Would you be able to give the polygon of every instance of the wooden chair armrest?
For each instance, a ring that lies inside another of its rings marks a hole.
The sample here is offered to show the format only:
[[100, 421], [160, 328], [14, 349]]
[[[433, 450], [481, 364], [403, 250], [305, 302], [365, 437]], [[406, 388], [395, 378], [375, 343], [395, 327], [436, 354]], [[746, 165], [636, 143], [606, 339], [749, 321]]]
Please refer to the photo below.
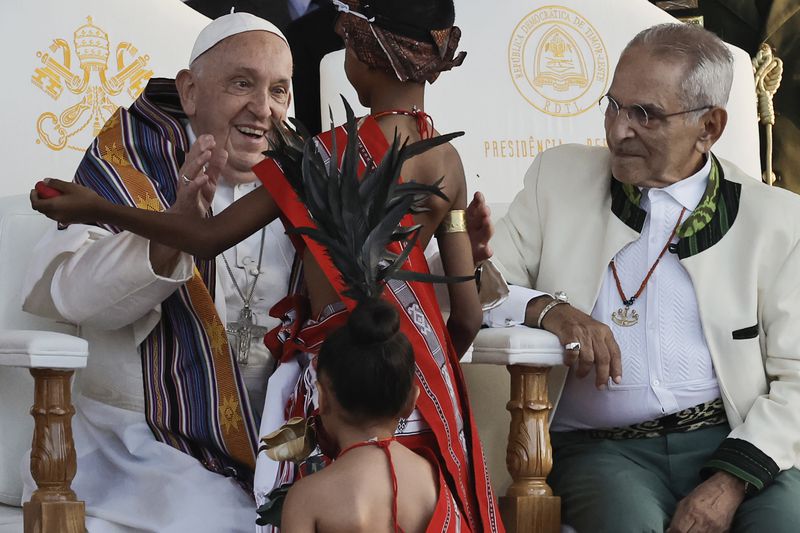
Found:
[[560, 498], [555, 496], [545, 480], [552, 467], [552, 451], [549, 435], [548, 420], [552, 406], [548, 398], [547, 378], [551, 367], [562, 364], [564, 349], [556, 336], [548, 332], [523, 326], [504, 328], [486, 328], [479, 332], [464, 363], [506, 365], [511, 375], [510, 398], [506, 408], [512, 414], [506, 452], [506, 465], [513, 481], [498, 503], [508, 533], [536, 532], [555, 533], [560, 531]]
[[71, 401], [71, 379], [75, 369], [85, 367], [88, 355], [88, 343], [83, 339], [65, 334], [47, 331], [1, 330], [0, 335], [0, 366], [28, 367], [34, 378], [34, 404], [30, 411], [35, 421], [31, 455], [31, 472], [38, 487], [31, 497], [31, 501], [23, 504], [24, 533], [85, 533], [85, 506], [70, 488], [71, 482], [75, 475], [77, 465], [71, 426], [71, 419], [75, 411]]

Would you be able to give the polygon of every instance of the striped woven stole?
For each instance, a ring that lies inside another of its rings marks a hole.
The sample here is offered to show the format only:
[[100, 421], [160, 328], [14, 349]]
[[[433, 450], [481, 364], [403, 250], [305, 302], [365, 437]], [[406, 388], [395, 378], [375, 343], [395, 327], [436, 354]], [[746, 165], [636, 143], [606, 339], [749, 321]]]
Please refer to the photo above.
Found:
[[[212, 296], [216, 274], [214, 259], [206, 261], [197, 261], [193, 278], [162, 303], [162, 319], [141, 345], [146, 419], [156, 438], [200, 460], [208, 470], [235, 477], [247, 486], [251, 485], [255, 461], [257, 429], [243, 382], [229, 346], [224, 324], [217, 313]], [[87, 152], [76, 174], [75, 181], [88, 187], [114, 203], [161, 211], [175, 200], [178, 171], [188, 145], [181, 124], [149, 99], [163, 96], [177, 102], [172, 80], [153, 80], [130, 112], [121, 108], [109, 119]], [[120, 229], [110, 226], [103, 226], [116, 234]]]

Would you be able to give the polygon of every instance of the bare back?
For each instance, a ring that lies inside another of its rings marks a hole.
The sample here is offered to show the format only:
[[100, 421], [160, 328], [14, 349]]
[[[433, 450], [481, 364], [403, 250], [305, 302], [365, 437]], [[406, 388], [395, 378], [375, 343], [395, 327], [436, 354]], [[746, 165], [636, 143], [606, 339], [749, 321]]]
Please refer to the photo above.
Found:
[[[405, 181], [411, 180], [430, 185], [443, 178], [442, 188], [449, 201], [433, 196], [429, 197], [427, 204], [429, 211], [414, 216], [415, 222], [423, 225], [420, 241], [420, 245], [425, 248], [444, 217], [452, 209], [462, 209], [466, 207], [466, 188], [464, 172], [459, 154], [451, 144], [447, 143], [429, 150], [405, 162], [400, 173]], [[420, 140], [420, 135], [416, 128], [414, 121], [405, 116], [385, 116], [378, 123], [388, 143], [392, 140], [396, 129], [401, 141], [407, 138], [409, 143]], [[434, 135], [438, 136], [440, 132], [434, 131]]]
[[[452, 209], [464, 209], [466, 205], [466, 188], [463, 167], [457, 151], [451, 144], [447, 143], [427, 151], [420, 155], [405, 162], [401, 170], [401, 175], [405, 181], [413, 180], [420, 183], [432, 184], [444, 177], [442, 188], [449, 201], [431, 195], [426, 206], [429, 211], [415, 215], [413, 220], [422, 226], [419, 242], [421, 247], [425, 248], [444, 217]], [[306, 250], [304, 254], [304, 272], [312, 308], [312, 316], [317, 316], [325, 306], [338, 300], [338, 296], [310, 252]], [[401, 140], [408, 139], [409, 143], [420, 140], [420, 136], [413, 121], [406, 117], [387, 116], [381, 119], [378, 124], [387, 141], [391, 143], [396, 128]], [[452, 275], [470, 274], [472, 267], [471, 262], [467, 262], [464, 273]]]
[[[388, 458], [383, 450], [371, 445], [352, 450], [323, 470], [296, 483], [291, 490], [284, 507], [282, 529], [285, 533], [313, 531], [321, 533], [394, 533], [394, 522], [392, 514], [393, 489]], [[400, 528], [406, 533], [424, 533], [434, 513], [438, 496], [438, 478], [434, 469], [427, 460], [394, 441], [390, 447], [392, 461], [397, 477], [397, 515]]]

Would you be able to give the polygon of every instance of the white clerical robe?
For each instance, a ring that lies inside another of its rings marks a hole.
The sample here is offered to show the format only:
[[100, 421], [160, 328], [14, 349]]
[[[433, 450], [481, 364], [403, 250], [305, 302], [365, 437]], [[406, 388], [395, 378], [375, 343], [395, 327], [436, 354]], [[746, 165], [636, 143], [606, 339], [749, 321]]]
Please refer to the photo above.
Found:
[[[79, 469], [71, 486], [87, 506], [87, 529], [93, 533], [150, 532], [253, 532], [256, 516], [253, 498], [234, 481], [208, 471], [194, 458], [156, 440], [145, 420], [141, 362], [138, 347], [162, 316], [160, 303], [192, 276], [192, 259], [184, 253], [169, 278], [155, 275], [148, 259], [149, 241], [127, 232], [114, 235], [94, 226], [73, 225], [63, 231], [52, 229], [37, 246], [24, 291], [26, 310], [79, 324], [80, 335], [89, 342], [90, 354], [87, 368], [79, 373], [73, 427]], [[280, 260], [262, 262], [262, 269], [272, 264], [261, 277], [255, 296], [259, 306], [267, 307], [285, 295], [290, 267], [282, 256], [292, 247], [279, 228], [269, 228], [264, 254]], [[239, 310], [225, 307], [230, 293], [221, 299], [218, 292], [215, 303], [221, 317], [235, 316]], [[224, 264], [218, 258], [217, 287], [231, 287]], [[34, 487], [27, 463], [21, 468], [26, 481], [24, 499], [28, 499]], [[231, 266], [241, 285], [247, 274], [236, 264], [236, 256]], [[252, 254], [249, 241], [237, 247], [235, 256]], [[260, 308], [255, 320], [262, 323], [266, 320], [264, 310]], [[215, 203], [216, 211], [226, 207]]]

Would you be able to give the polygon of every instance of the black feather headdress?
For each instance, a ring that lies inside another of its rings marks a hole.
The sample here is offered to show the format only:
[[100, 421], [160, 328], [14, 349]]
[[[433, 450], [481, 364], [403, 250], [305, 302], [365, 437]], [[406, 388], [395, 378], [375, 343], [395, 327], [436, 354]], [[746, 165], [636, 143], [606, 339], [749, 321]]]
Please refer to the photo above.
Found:
[[[347, 142], [339, 165], [336, 138], [334, 134], [330, 161], [326, 165], [315, 143], [299, 122], [293, 121], [296, 132], [281, 124], [275, 124], [277, 133], [265, 155], [274, 159], [307, 209], [317, 227], [299, 227], [288, 231], [312, 238], [324, 247], [347, 288], [343, 295], [356, 300], [379, 297], [387, 279], [449, 283], [474, 279], [470, 277], [446, 277], [401, 269], [419, 238], [421, 225], [401, 226], [404, 215], [422, 212], [425, 200], [433, 194], [447, 200], [440, 187], [441, 179], [432, 185], [399, 181], [401, 167], [406, 160], [462, 135], [458, 132], [410, 143], [400, 143], [397, 133], [380, 163], [373, 168], [368, 168], [358, 177], [358, 135], [356, 119], [347, 101], [342, 97], [347, 117], [346, 125]], [[386, 248], [392, 242], [400, 242], [401, 253], [394, 253]]]

